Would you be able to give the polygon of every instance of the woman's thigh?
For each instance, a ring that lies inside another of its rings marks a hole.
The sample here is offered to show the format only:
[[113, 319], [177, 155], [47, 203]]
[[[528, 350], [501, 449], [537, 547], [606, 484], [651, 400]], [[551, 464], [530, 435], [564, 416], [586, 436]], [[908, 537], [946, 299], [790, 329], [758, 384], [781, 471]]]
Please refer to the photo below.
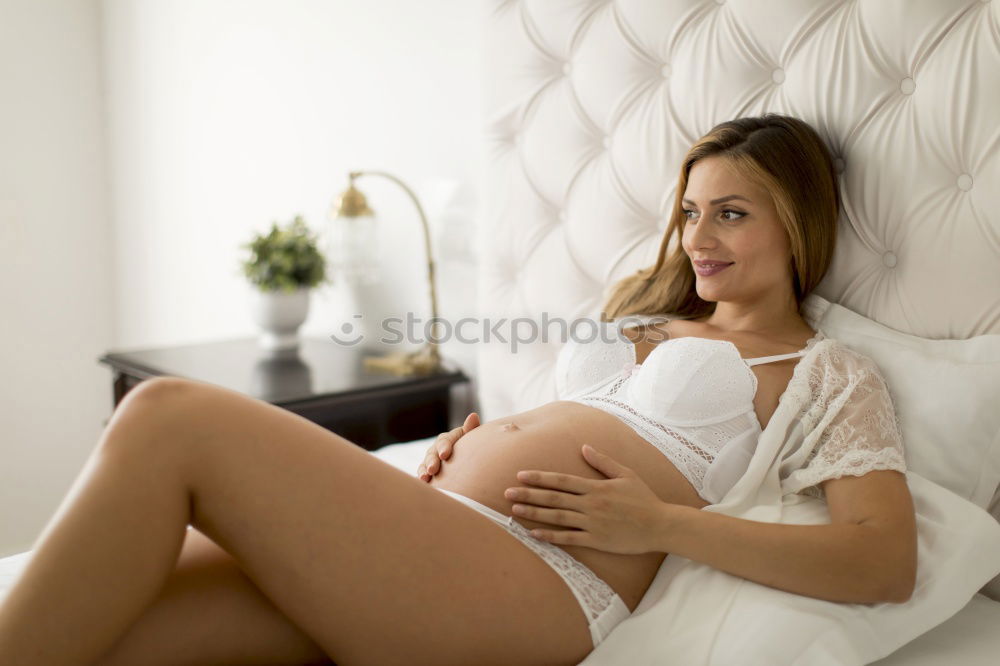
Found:
[[192, 498], [192, 524], [232, 555], [254, 584], [338, 664], [487, 664], [578, 663], [593, 648], [586, 618], [563, 578], [522, 543], [486, 517], [314, 423], [282, 409], [229, 390], [191, 381], [165, 380], [144, 395], [151, 426], [167, 427], [176, 438], [182, 478], [187, 479]]
[[332, 664], [317, 644], [283, 615], [243, 572], [233, 557], [197, 530], [189, 529], [176, 567], [153, 604], [145, 611], [111, 650], [98, 662], [98, 666], [191, 666], [239, 664]]

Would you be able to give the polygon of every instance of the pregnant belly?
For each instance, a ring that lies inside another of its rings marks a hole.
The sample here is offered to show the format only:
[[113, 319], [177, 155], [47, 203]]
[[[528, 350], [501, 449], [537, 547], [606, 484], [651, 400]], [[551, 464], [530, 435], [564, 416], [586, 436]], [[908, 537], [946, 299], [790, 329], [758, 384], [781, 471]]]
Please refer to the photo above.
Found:
[[[666, 457], [613, 415], [575, 402], [556, 401], [532, 410], [487, 422], [462, 437], [455, 445], [451, 458], [443, 463], [441, 471], [431, 480], [430, 485], [464, 495], [508, 516], [512, 514], [513, 502], [503, 496], [506, 488], [523, 485], [516, 477], [518, 470], [531, 469], [559, 472], [594, 479], [607, 478], [583, 459], [581, 448], [584, 443], [589, 443], [636, 472], [663, 501], [702, 508], [708, 504]], [[621, 555], [579, 546], [558, 546], [592, 570], [619, 594], [631, 611], [637, 606], [666, 554]], [[516, 521], [529, 529], [537, 527], [554, 530], [565, 529], [516, 516]]]

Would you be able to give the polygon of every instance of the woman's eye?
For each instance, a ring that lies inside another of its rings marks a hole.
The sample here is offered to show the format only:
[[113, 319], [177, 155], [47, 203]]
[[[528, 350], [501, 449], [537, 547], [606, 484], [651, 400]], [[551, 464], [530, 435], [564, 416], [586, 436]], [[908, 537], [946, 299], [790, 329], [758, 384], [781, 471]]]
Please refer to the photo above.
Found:
[[[720, 212], [724, 215], [729, 214], [734, 214], [740, 217], [728, 218], [724, 218], [728, 221], [735, 221], [745, 216], [745, 213], [731, 209], [725, 209]], [[689, 209], [682, 209], [682, 214], [689, 220], [693, 219], [689, 215], [689, 213], [694, 213], [694, 211]]]

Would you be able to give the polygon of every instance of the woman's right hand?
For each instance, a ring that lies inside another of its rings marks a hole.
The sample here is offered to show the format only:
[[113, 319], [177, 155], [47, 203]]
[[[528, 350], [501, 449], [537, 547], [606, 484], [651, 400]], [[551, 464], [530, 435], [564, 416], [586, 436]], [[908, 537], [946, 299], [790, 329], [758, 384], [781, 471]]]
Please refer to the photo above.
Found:
[[436, 440], [427, 451], [424, 461], [418, 468], [417, 475], [422, 481], [430, 482], [431, 478], [441, 471], [442, 461], [450, 458], [455, 442], [464, 435], [480, 425], [479, 416], [475, 411], [467, 416], [463, 425], [452, 430], [438, 435]]

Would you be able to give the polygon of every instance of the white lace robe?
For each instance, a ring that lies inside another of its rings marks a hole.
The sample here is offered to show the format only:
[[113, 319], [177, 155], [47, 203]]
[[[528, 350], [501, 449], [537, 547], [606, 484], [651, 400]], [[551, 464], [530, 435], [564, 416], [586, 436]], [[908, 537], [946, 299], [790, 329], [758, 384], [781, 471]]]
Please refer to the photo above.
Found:
[[[746, 472], [720, 501], [701, 509], [762, 522], [800, 522], [788, 516], [792, 504], [819, 503], [823, 494], [816, 482], [844, 475], [860, 475], [875, 469], [906, 470], [899, 424], [886, 383], [873, 360], [852, 350], [835, 339], [822, 337], [796, 365], [792, 378], [760, 440]], [[635, 612], [581, 663], [587, 666], [639, 663], [707, 664], [716, 663], [719, 633], [727, 621], [727, 613], [738, 594], [753, 594], [747, 580], [676, 555], [668, 555]]]

